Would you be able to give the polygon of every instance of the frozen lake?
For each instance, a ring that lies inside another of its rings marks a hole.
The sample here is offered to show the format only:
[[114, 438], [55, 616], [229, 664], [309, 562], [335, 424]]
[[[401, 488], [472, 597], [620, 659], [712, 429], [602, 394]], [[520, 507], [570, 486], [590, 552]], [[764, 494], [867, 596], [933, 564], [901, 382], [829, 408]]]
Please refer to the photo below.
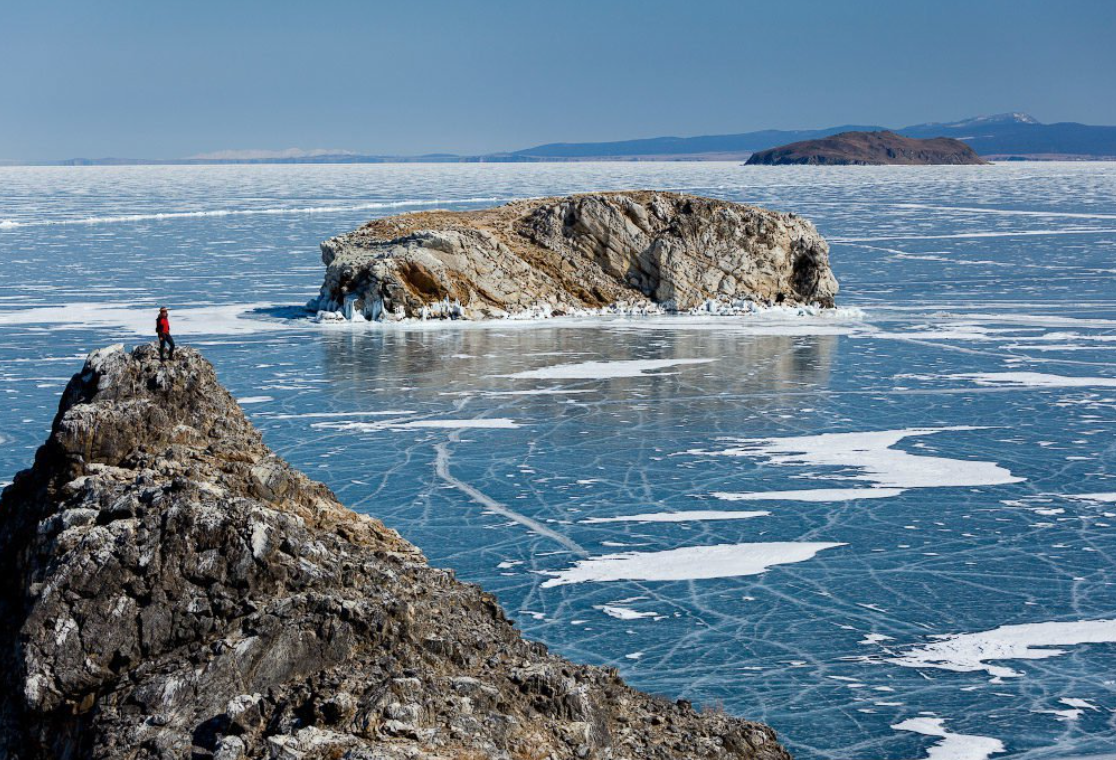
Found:
[[[1089, 756], [1116, 748], [1116, 164], [1012, 163], [988, 167], [743, 167], [727, 163], [0, 168], [0, 483], [28, 464], [49, 428], [61, 391], [89, 349], [148, 339], [158, 304], [170, 304], [176, 338], [203, 350], [275, 450], [359, 511], [375, 515], [423, 548], [430, 559], [495, 593], [526, 634], [577, 660], [617, 666], [635, 686], [770, 722], [800, 759], [867, 760]], [[518, 197], [630, 188], [674, 189], [792, 211], [812, 219], [829, 241], [843, 310], [827, 317], [597, 319], [396, 327], [309, 324], [298, 312], [322, 282], [317, 243], [376, 216], [429, 207], [475, 208]]]

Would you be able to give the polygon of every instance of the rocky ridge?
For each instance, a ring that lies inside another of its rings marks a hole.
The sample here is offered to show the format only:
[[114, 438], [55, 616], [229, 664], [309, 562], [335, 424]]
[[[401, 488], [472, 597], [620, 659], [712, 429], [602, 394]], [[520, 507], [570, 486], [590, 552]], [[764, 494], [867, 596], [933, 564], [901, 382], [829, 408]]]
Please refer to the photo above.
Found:
[[321, 317], [376, 321], [436, 318], [476, 319], [573, 314], [709, 311], [720, 313], [748, 311], [767, 304], [831, 307], [839, 287], [829, 267], [827, 244], [811, 223], [796, 216], [718, 200], [670, 192], [631, 191], [518, 201], [496, 208], [466, 212], [428, 211], [381, 218], [321, 244], [322, 259], [327, 268], [319, 296], [307, 305]]
[[202, 356], [186, 347], [164, 365], [153, 346], [113, 347], [93, 352], [65, 391], [48, 440], [0, 498], [0, 753], [6, 759], [269, 758], [287, 760], [516, 760], [556, 758], [742, 758], [789, 760], [768, 727], [634, 691], [613, 670], [573, 664], [522, 638], [492, 596], [428, 564], [419, 550], [376, 520], [345, 509], [324, 485], [312, 482], [271, 452]]

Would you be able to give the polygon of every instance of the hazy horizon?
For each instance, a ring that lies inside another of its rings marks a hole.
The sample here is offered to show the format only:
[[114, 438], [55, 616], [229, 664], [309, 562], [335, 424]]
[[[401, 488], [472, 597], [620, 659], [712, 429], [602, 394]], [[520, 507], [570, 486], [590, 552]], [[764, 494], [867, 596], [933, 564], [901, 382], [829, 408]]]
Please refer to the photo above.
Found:
[[1116, 51], [1105, 39], [1116, 23], [1116, 4], [1092, 0], [1072, 0], [1055, 7], [1032, 0], [897, 5], [870, 0], [843, 6], [807, 0], [784, 2], [709, 2], [695, 8], [666, 2], [613, 2], [604, 7], [579, 0], [560, 7], [493, 2], [466, 5], [439, 0], [379, 9], [348, 0], [315, 4], [245, 2], [229, 7], [206, 1], [184, 6], [115, 0], [97, 5], [57, 0], [6, 9], [0, 73], [9, 118], [0, 122], [0, 159], [29, 161], [103, 157], [173, 159], [227, 151], [340, 150], [372, 155], [473, 154], [512, 151], [548, 142], [589, 142], [862, 124], [895, 127], [1021, 110], [1041, 120], [1116, 125], [1116, 103], [1109, 98]]

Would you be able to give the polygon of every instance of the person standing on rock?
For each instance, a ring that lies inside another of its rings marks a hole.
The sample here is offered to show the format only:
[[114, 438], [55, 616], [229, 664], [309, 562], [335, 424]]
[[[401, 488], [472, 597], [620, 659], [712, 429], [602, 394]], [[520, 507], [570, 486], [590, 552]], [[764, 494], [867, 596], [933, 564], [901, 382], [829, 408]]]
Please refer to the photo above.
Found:
[[165, 347], [169, 346], [169, 358], [173, 359], [175, 348], [175, 343], [170, 331], [168, 311], [167, 307], [161, 307], [159, 311], [156, 323], [156, 332], [159, 339], [159, 352], [160, 360], [164, 360], [164, 351]]

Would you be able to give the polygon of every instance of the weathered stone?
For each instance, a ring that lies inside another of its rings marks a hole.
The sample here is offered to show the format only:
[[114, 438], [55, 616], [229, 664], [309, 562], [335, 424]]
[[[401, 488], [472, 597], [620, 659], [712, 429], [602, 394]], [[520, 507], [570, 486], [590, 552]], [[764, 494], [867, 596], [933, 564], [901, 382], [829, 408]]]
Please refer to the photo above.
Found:
[[640, 191], [590, 194], [520, 201], [497, 208], [470, 212], [429, 211], [374, 220], [353, 232], [322, 242], [322, 259], [327, 269], [319, 297], [309, 304], [323, 317], [377, 320], [413, 318], [480, 318], [601, 312], [691, 311], [701, 308], [721, 311], [761, 304], [832, 306], [839, 287], [828, 264], [828, 245], [811, 224], [799, 217], [729, 202], [669, 192]]
[[788, 756], [765, 726], [650, 697], [625, 686], [613, 670], [574, 665], [521, 638], [492, 597], [427, 564], [419, 551], [376, 520], [344, 509], [324, 486], [310, 481], [272, 453], [197, 351], [180, 347], [173, 362], [161, 364], [152, 345], [128, 353], [119, 347], [94, 352], [67, 388], [48, 440], [0, 499], [0, 717], [0, 759], [150, 760], [155, 758], [417, 760], [424, 758], [747, 758], [785, 760]]

